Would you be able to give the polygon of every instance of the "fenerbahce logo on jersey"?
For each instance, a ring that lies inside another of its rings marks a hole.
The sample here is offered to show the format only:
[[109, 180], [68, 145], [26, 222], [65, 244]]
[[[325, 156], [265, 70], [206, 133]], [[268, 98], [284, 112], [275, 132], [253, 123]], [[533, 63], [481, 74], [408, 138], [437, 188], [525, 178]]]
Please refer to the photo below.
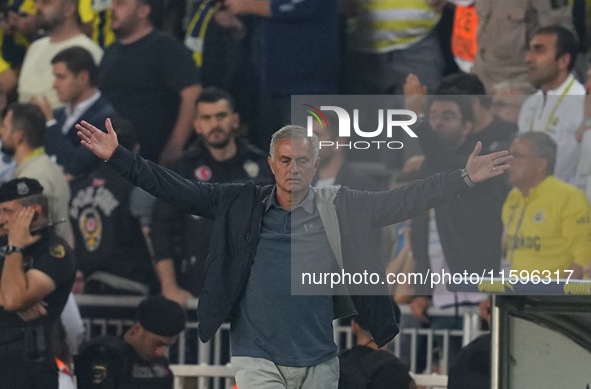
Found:
[[96, 251], [100, 247], [103, 231], [103, 224], [102, 215], [108, 218], [119, 205], [119, 201], [114, 196], [111, 191], [104, 187], [104, 180], [97, 180], [91, 184], [93, 185], [79, 190], [76, 195], [72, 200], [70, 206], [70, 217], [75, 220], [80, 233], [84, 241], [86, 250], [90, 252]]

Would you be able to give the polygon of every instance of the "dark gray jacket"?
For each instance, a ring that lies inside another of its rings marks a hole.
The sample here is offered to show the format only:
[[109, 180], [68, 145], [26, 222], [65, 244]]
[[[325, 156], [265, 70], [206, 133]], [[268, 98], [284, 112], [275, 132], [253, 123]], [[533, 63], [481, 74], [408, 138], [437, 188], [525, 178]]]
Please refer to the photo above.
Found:
[[[212, 219], [213, 225], [209, 257], [206, 264], [205, 286], [200, 296], [198, 309], [199, 335], [202, 341], [208, 341], [238, 305], [248, 279], [258, 243], [264, 210], [264, 199], [271, 194], [273, 186], [258, 187], [252, 182], [244, 184], [209, 184], [184, 179], [172, 172], [119, 147], [108, 162], [134, 184], [157, 197], [174, 205], [189, 213]], [[451, 199], [468, 188], [458, 172], [438, 174], [423, 180], [416, 181], [402, 188], [385, 192], [361, 192], [342, 187], [315, 189], [315, 201], [331, 247], [340, 266], [350, 273], [374, 272], [380, 274], [383, 281], [384, 269], [373, 229], [409, 219], [421, 212]], [[357, 312], [366, 323], [377, 344], [382, 347], [398, 333], [398, 329], [391, 300], [386, 284], [379, 283], [371, 290], [383, 295], [361, 295], [355, 293], [366, 289], [350, 287], [348, 296], [339, 296], [335, 302], [335, 318], [349, 316]]]

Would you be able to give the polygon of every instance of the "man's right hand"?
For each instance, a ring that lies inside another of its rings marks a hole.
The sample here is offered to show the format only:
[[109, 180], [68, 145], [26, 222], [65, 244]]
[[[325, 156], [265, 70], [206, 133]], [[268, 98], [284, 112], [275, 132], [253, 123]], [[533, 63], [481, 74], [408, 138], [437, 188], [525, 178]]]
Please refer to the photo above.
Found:
[[423, 113], [424, 108], [427, 100], [427, 88], [421, 84], [419, 78], [413, 74], [409, 74], [407, 78], [404, 86], [405, 104], [406, 109], [410, 110], [416, 113], [417, 115]]
[[83, 121], [75, 126], [78, 131], [77, 134], [81, 140], [81, 144], [96, 155], [96, 156], [105, 161], [111, 158], [118, 145], [117, 136], [112, 126], [111, 119], [107, 119], [105, 124], [107, 133], [100, 130], [86, 121]]
[[190, 292], [177, 286], [177, 287], [162, 288], [162, 294], [167, 298], [176, 302], [185, 308], [187, 300], [195, 298]]

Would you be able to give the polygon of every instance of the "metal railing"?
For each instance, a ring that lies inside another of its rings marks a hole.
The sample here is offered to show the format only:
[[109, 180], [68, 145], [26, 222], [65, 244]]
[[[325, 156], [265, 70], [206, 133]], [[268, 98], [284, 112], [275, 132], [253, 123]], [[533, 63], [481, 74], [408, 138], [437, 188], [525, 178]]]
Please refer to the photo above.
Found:
[[[453, 317], [457, 316], [462, 317], [462, 329], [457, 330], [421, 328], [403, 328], [387, 348], [397, 356], [401, 355], [403, 340], [409, 347], [406, 351], [410, 353], [410, 371], [418, 385], [430, 387], [447, 387], [448, 355], [450, 341], [454, 338], [461, 338], [462, 346], [467, 344], [483, 333], [480, 324], [478, 307], [462, 307], [446, 309], [429, 308], [429, 316]], [[233, 384], [233, 372], [228, 363], [230, 355], [229, 349], [230, 323], [224, 323], [210, 342], [203, 343], [197, 339], [197, 322], [189, 320], [187, 328], [180, 336], [176, 346], [172, 348], [169, 353], [172, 369], [175, 374], [175, 388], [182, 388], [186, 378], [197, 378], [198, 388], [221, 389], [230, 389]], [[133, 314], [142, 297], [77, 295], [76, 299], [81, 310], [86, 328], [86, 340], [103, 334], [121, 335], [134, 323]], [[340, 351], [353, 347], [354, 338], [351, 327], [335, 321], [333, 326], [335, 340]], [[419, 343], [420, 338], [426, 338], [426, 366], [423, 371], [417, 372]], [[435, 357], [433, 342], [436, 337], [442, 340], [438, 362], [437, 374], [434, 374]], [[190, 300], [187, 305], [188, 312], [193, 314], [198, 300]], [[410, 306], [400, 305], [402, 315], [410, 315]], [[104, 317], [106, 312], [114, 309], [112, 317]]]

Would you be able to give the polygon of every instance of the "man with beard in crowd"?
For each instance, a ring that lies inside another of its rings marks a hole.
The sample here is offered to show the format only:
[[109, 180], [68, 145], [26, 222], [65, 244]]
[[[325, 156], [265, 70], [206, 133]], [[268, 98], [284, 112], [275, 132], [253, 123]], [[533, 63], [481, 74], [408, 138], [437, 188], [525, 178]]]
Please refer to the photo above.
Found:
[[[264, 153], [237, 136], [240, 118], [234, 111], [234, 103], [232, 97], [226, 92], [213, 86], [203, 90], [197, 101], [194, 127], [199, 137], [172, 169], [185, 178], [212, 183], [242, 183], [252, 180], [261, 185], [272, 183], [273, 179]], [[171, 205], [158, 201], [154, 211], [151, 232], [151, 237], [157, 261], [156, 270], [165, 296], [184, 305], [187, 299], [193, 296], [198, 296], [203, 286], [205, 261], [209, 252], [209, 242], [212, 224], [210, 220], [182, 213]], [[174, 241], [181, 242], [175, 254]]]
[[60, 51], [73, 46], [80, 46], [88, 50], [92, 55], [96, 63], [100, 62], [103, 53], [102, 49], [89, 38], [81, 32], [78, 22], [78, 15], [77, 0], [44, 0], [36, 2], [38, 28], [43, 30], [48, 35], [32, 43], [26, 54], [20, 74], [18, 84], [19, 102], [29, 102], [34, 96], [41, 101], [46, 97], [54, 109], [59, 107], [63, 104], [59, 99], [57, 92], [53, 89], [54, 76], [52, 72], [53, 68], [51, 61]]

